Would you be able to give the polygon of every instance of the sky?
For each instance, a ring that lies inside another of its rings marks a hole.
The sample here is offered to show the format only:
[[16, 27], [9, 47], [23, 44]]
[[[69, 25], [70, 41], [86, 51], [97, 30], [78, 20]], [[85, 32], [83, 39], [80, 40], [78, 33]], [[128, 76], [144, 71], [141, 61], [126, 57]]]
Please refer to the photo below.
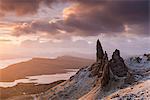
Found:
[[104, 49], [111, 57], [111, 53], [116, 49], [118, 49], [121, 51], [121, 55], [124, 57], [135, 55], [139, 55], [150, 52], [150, 37], [149, 22], [150, 24], [149, 15], [149, 0], [0, 0], [0, 60], [5, 59], [19, 58], [28, 57], [54, 57], [64, 55], [81, 56], [83, 57], [94, 58], [96, 50], [95, 48], [97, 39], [100, 39], [102, 45]]

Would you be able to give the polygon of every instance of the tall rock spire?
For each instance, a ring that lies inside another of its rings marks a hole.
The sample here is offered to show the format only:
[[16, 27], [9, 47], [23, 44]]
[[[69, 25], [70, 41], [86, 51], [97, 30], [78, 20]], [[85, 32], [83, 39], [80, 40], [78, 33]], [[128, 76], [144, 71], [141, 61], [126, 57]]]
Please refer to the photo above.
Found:
[[98, 38], [96, 48], [97, 49], [96, 56], [96, 60], [98, 61], [103, 58], [104, 54], [103, 49], [99, 40]]

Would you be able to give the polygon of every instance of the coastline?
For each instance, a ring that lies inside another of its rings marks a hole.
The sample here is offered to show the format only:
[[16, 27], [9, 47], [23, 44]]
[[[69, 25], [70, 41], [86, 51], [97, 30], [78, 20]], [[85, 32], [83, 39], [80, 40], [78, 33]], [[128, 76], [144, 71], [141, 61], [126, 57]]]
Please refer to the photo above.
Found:
[[64, 69], [68, 72], [62, 73], [53, 74], [45, 75], [40, 75], [30, 76], [26, 76], [26, 77], [22, 79], [18, 79], [14, 81], [2, 82], [0, 82], [0, 88], [3, 87], [11, 87], [15, 86], [20, 83], [30, 83], [28, 84], [32, 83], [36, 83], [37, 85], [40, 84], [47, 84], [60, 80], [66, 80], [70, 78], [68, 77], [70, 77], [76, 73], [79, 69]]

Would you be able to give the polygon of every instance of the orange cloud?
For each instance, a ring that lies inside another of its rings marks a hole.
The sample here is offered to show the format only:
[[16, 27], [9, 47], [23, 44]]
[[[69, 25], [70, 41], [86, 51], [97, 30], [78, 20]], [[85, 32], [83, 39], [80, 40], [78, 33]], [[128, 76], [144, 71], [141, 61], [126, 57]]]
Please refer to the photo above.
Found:
[[39, 2], [40, 4], [41, 0], [0, 0], [0, 11], [5, 13], [6, 12], [14, 12], [12, 11], [16, 12], [16, 15], [21, 16], [21, 15], [30, 14], [28, 13], [32, 14], [36, 13], [39, 7]]

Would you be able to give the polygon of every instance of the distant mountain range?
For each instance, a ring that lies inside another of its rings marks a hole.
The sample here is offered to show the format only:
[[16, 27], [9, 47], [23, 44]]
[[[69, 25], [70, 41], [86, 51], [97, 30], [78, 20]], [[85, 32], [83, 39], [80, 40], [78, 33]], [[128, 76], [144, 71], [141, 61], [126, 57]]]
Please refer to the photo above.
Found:
[[1, 82], [8, 81], [13, 81], [17, 79], [25, 78], [26, 76], [41, 75], [53, 74], [60, 73], [64, 73], [68, 71], [64, 69], [78, 69], [84, 66], [87, 66], [93, 63], [95, 61], [91, 59], [82, 58], [78, 57], [66, 56], [61, 56], [56, 58], [55, 59], [41, 58], [34, 58], [28, 61], [17, 63], [9, 66], [3, 69], [0, 69], [0, 76], [1, 74], [0, 80]]

